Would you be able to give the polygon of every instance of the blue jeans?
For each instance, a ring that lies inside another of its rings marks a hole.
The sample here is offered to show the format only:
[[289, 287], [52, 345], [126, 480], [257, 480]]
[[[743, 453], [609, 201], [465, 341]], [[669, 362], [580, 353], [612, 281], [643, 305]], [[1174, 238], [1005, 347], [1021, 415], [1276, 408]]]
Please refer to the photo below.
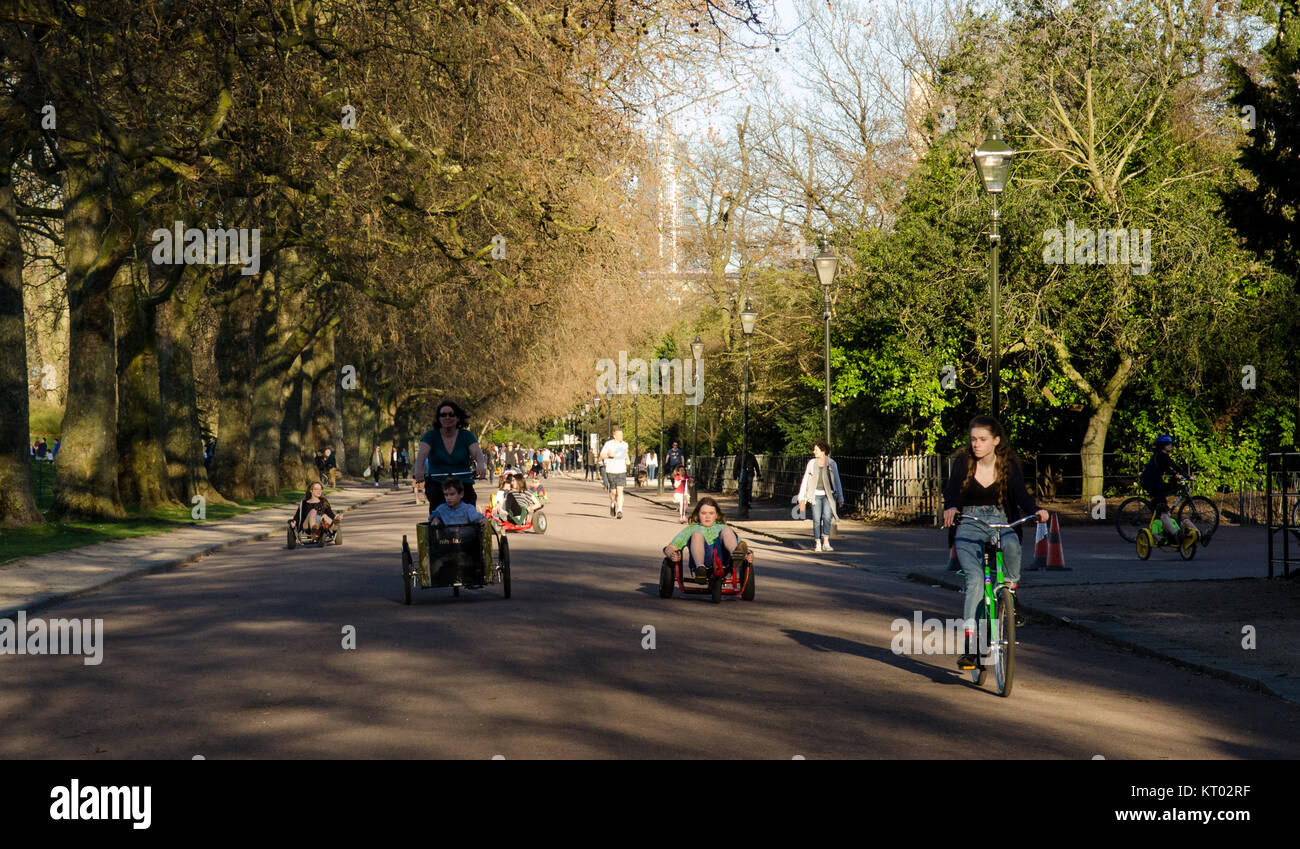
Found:
[[[966, 588], [963, 616], [968, 621], [974, 619], [978, 608], [984, 598], [983, 555], [985, 542], [989, 539], [989, 531], [976, 523], [962, 522], [957, 529], [955, 544], [958, 562], [965, 574]], [[1019, 582], [1021, 569], [1021, 544], [1014, 530], [1002, 530], [1001, 535], [1004, 578], [1011, 583]], [[991, 523], [1006, 523], [1007, 519], [1002, 509], [991, 505], [982, 505], [961, 508], [963, 513], [975, 516]], [[996, 580], [996, 573], [991, 577]]]
[[813, 536], [815, 543], [825, 537], [829, 537], [830, 533], [833, 515], [831, 498], [827, 496], [814, 496], [812, 504]]

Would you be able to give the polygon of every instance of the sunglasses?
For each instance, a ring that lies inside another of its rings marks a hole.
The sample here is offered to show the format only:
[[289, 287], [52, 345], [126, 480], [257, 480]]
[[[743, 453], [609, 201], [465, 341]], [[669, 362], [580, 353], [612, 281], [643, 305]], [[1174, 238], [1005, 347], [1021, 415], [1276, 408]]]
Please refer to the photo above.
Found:
[[446, 417], [457, 418], [457, 414], [453, 412], [443, 412], [438, 415], [444, 418]]

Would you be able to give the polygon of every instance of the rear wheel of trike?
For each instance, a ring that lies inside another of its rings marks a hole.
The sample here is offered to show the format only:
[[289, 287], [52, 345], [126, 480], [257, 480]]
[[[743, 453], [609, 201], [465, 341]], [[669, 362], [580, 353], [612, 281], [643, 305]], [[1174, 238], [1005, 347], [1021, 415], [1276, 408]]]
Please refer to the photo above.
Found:
[[547, 520], [545, 514], [539, 511], [533, 516], [533, 529], [536, 534], [545, 534], [547, 527]]
[[1154, 541], [1153, 536], [1149, 528], [1143, 528], [1138, 532], [1135, 543], [1137, 556], [1141, 560], [1145, 561], [1149, 559], [1153, 546]]
[[296, 528], [290, 527], [287, 533], [287, 549], [292, 550], [296, 548], [297, 538]]
[[713, 573], [709, 578], [709, 589], [711, 601], [716, 604], [720, 603], [722, 598], [722, 593], [723, 577]]
[[753, 601], [755, 594], [755, 571], [753, 566], [747, 563], [742, 563], [739, 567], [738, 577], [742, 587], [741, 599], [745, 601]]

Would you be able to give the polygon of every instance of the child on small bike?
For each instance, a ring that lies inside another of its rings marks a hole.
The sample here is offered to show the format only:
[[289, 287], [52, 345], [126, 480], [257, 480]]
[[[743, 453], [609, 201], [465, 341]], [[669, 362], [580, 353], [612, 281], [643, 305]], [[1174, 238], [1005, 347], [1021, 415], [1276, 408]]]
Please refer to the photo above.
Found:
[[[1174, 438], [1167, 434], [1160, 434], [1154, 441], [1152, 448], [1153, 452], [1141, 476], [1139, 481], [1153, 505], [1155, 515], [1159, 517], [1165, 534], [1164, 544], [1177, 544], [1181, 536], [1181, 530], [1171, 515], [1166, 495], [1181, 483], [1183, 476], [1173, 472], [1172, 447]], [[1174, 474], [1174, 482], [1168, 482], [1166, 475]]]
[[680, 531], [663, 550], [664, 555], [674, 562], [679, 562], [689, 551], [689, 558], [683, 565], [683, 574], [702, 579], [707, 577], [712, 567], [716, 548], [721, 542], [723, 561], [735, 566], [740, 560], [752, 564], [755, 557], [743, 540], [739, 540], [734, 530], [726, 525], [725, 518], [717, 502], [712, 497], [703, 497], [697, 504], [691, 514], [688, 526]]
[[674, 469], [673, 476], [673, 500], [678, 505], [680, 523], [688, 522], [686, 510], [689, 503], [689, 488], [690, 480], [687, 476], [685, 470], [681, 465]]

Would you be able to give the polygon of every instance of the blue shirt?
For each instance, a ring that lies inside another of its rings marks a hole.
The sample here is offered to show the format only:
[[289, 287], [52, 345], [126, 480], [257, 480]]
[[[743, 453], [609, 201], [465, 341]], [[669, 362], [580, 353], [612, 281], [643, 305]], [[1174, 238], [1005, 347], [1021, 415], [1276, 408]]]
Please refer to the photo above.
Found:
[[462, 524], [469, 524], [481, 522], [483, 517], [474, 506], [463, 500], [456, 508], [452, 508], [444, 502], [432, 511], [430, 515], [430, 522], [437, 516], [445, 525]]

